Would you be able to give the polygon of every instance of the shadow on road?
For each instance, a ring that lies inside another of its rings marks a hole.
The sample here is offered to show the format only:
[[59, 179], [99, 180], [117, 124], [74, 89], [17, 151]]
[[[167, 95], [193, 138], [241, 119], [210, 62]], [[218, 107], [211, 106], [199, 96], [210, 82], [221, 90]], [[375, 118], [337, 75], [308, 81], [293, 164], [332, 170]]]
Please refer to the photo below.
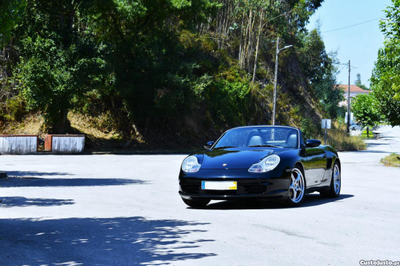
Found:
[[[225, 210], [234, 209], [234, 210], [241, 209], [281, 209], [292, 208], [287, 206], [281, 202], [272, 201], [252, 200], [247, 200], [245, 201], [222, 201], [214, 203], [209, 204], [205, 209]], [[310, 194], [305, 197], [303, 204], [299, 208], [311, 207], [330, 203], [343, 200], [354, 197], [354, 195], [345, 194], [341, 194], [338, 198], [323, 198], [318, 194]]]
[[61, 172], [46, 172], [28, 171], [7, 171], [8, 176], [28, 177], [49, 176], [63, 176], [70, 175], [72, 174]]
[[389, 153], [391, 153], [386, 151], [372, 150], [363, 150], [361, 151], [356, 151], [359, 153], [387, 153], [385, 154]]
[[21, 207], [27, 207], [34, 206], [47, 207], [54, 206], [71, 205], [75, 202], [71, 199], [48, 199], [36, 198], [14, 197], [0, 197], [0, 208]]
[[199, 247], [202, 242], [215, 241], [209, 239], [185, 240], [181, 239], [195, 232], [197, 236], [206, 231], [198, 228], [208, 224], [176, 220], [148, 220], [142, 217], [100, 219], [92, 218], [75, 218], [55, 220], [32, 220], [12, 219], [0, 220], [0, 261], [2, 265], [140, 265], [144, 264], [161, 265], [172, 264], [176, 261], [183, 261], [215, 256], [217, 254], [204, 252], [194, 252], [190, 249]]
[[345, 200], [354, 197], [354, 195], [348, 194], [340, 194], [339, 197], [335, 198], [323, 198], [318, 194], [310, 194], [308, 195], [307, 195], [303, 202], [302, 207], [310, 207], [315, 206], [332, 203], [333, 202]]
[[389, 146], [389, 144], [387, 143], [367, 143], [367, 147], [376, 146]]
[[115, 186], [120, 185], [143, 184], [148, 184], [148, 182], [146, 181], [132, 179], [112, 178], [29, 178], [25, 177], [21, 178], [17, 177], [11, 177], [4, 179], [0, 179], [0, 187], [4, 188], [17, 187], [65, 187], [88, 186]]

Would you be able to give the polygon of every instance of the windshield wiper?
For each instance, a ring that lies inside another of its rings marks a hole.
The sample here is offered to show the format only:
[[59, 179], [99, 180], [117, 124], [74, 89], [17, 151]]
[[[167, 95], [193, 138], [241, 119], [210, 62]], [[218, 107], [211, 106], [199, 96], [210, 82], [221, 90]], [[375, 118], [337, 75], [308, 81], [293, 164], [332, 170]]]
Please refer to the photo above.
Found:
[[279, 148], [282, 146], [277, 146], [268, 144], [265, 144], [261, 145], [252, 145], [247, 147], [274, 147]]
[[215, 149], [226, 148], [236, 148], [236, 146], [221, 146], [219, 147], [215, 147]]

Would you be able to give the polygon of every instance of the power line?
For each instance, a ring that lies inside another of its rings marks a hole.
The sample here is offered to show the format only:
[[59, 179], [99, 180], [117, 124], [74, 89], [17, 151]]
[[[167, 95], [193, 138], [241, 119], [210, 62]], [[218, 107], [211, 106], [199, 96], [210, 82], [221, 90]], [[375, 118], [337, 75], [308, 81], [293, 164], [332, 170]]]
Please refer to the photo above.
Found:
[[293, 12], [295, 10], [293, 9], [291, 10], [290, 10], [279, 15], [267, 20], [266, 22], [269, 22], [278, 18], [279, 17], [287, 15]]
[[339, 28], [326, 31], [325, 31], [321, 33], [326, 33], [340, 30], [356, 26], [360, 25], [374, 21], [379, 20], [377, 19], [381, 19], [381, 17], [377, 17], [379, 18], [376, 18], [366, 21], [351, 25]]
[[342, 68], [338, 71], [340, 72], [347, 66], [342, 66]]
[[[331, 63], [335, 65], [340, 65], [344, 66], [342, 69], [345, 67], [348, 67], [348, 63]], [[358, 66], [349, 66], [353, 69], [360, 68]]]

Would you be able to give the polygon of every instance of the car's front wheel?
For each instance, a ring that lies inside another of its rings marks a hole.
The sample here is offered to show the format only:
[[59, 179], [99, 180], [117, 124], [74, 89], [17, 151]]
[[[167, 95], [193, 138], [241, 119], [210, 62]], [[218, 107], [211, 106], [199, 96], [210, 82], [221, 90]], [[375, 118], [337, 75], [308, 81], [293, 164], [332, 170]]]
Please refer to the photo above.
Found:
[[304, 175], [300, 167], [296, 166], [292, 171], [289, 189], [289, 195], [288, 204], [291, 206], [299, 206], [303, 202], [305, 195], [306, 186], [306, 182], [304, 176]]
[[186, 198], [182, 198], [185, 204], [193, 208], [202, 208], [206, 206], [210, 201], [211, 200], [205, 199], [198, 199], [192, 198], [188, 199]]

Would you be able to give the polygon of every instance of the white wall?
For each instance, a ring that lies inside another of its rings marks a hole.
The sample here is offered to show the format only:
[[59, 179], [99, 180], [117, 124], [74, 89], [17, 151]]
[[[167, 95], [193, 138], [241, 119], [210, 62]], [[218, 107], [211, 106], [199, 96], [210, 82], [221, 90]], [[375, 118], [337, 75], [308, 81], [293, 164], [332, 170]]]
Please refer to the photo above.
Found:
[[67, 136], [61, 136], [53, 135], [52, 138], [52, 153], [79, 153], [83, 151], [85, 142], [85, 137], [84, 135], [80, 136], [71, 136], [65, 135]]
[[37, 136], [0, 136], [0, 153], [3, 154], [32, 154], [37, 153]]

